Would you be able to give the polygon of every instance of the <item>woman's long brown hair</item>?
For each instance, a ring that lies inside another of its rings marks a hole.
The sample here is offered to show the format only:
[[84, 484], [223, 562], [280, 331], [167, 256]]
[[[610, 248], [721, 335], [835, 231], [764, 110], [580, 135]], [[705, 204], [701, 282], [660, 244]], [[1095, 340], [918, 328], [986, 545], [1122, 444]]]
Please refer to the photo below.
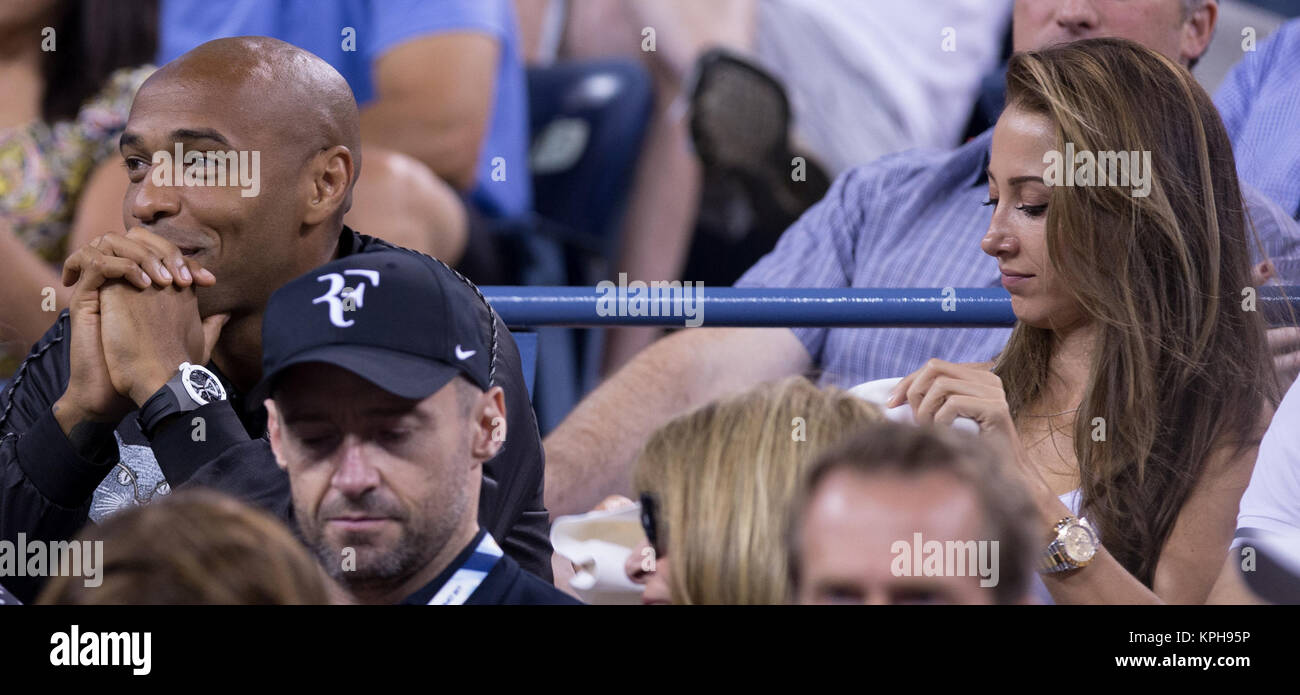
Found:
[[[1074, 445], [1082, 491], [1082, 509], [1095, 524], [1108, 551], [1134, 576], [1150, 587], [1162, 549], [1181, 510], [1212, 456], [1226, 446], [1238, 451], [1257, 444], [1262, 406], [1277, 399], [1277, 384], [1270, 365], [1262, 316], [1243, 305], [1243, 293], [1251, 285], [1249, 228], [1230, 143], [1214, 104], [1187, 70], [1155, 52], [1123, 39], [1095, 39], [1014, 55], [1007, 74], [1007, 107], [1045, 115], [1056, 124], [1059, 152], [1072, 142], [1075, 152], [1151, 152], [1149, 196], [1135, 198], [1132, 185], [1053, 186], [1046, 221], [1047, 250], [1052, 267], [1097, 328], [1088, 383], [1074, 423]], [[1013, 418], [1027, 413], [1047, 390], [1052, 332], [1019, 323], [994, 369], [1003, 381]]]

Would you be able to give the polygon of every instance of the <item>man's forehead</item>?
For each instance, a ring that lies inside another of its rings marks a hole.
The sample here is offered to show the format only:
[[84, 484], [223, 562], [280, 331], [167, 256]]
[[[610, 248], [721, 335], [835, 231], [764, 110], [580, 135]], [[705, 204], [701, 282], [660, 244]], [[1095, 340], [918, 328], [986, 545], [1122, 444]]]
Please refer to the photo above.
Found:
[[133, 103], [125, 130], [141, 137], [159, 137], [168, 136], [175, 131], [216, 131], [229, 140], [252, 140], [267, 129], [251, 127], [260, 120], [248, 104], [255, 101], [242, 98], [238, 84], [222, 90], [218, 85], [182, 79], [167, 79], [154, 83], [147, 83], [138, 93]]
[[968, 526], [976, 526], [980, 518], [978, 499], [972, 488], [952, 474], [937, 471], [907, 476], [890, 473], [866, 475], [851, 470], [841, 470], [828, 475], [818, 489], [811, 505], [811, 515], [828, 524], [868, 527], [895, 534], [908, 529], [956, 530]]

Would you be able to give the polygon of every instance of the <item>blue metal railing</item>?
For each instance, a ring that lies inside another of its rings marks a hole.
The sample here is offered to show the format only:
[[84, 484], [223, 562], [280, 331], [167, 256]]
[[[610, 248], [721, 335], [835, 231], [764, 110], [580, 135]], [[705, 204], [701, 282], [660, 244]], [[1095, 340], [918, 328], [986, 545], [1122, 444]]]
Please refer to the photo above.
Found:
[[[641, 302], [624, 295], [622, 303], [610, 288], [485, 286], [480, 289], [511, 328], [547, 326], [588, 327], [618, 325], [682, 326], [697, 315], [705, 326], [760, 327], [764, 326], [887, 327], [1009, 327], [1016, 323], [1008, 292], [999, 288], [860, 288], [836, 289], [705, 288], [697, 294], [691, 290], [663, 293]], [[1293, 321], [1287, 299], [1300, 297], [1300, 287], [1271, 287], [1259, 289], [1254, 305], [1273, 326]]]

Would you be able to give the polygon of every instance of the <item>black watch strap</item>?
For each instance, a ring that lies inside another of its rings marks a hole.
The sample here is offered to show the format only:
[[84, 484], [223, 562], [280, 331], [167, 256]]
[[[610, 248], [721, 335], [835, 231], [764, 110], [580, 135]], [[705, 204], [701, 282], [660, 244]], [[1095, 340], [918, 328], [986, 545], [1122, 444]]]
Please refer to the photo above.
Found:
[[138, 411], [137, 420], [143, 434], [150, 439], [156, 434], [156, 429], [166, 418], [187, 410], [180, 401], [171, 387], [165, 384], [147, 400]]

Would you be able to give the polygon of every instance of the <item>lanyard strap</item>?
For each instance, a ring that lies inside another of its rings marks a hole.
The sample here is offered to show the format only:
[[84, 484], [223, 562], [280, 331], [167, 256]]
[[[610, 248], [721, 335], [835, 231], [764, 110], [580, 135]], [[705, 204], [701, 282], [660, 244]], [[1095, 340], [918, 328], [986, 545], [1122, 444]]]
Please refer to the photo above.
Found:
[[479, 586], [487, 575], [504, 554], [489, 532], [485, 532], [483, 538], [467, 560], [426, 605], [462, 605]]

